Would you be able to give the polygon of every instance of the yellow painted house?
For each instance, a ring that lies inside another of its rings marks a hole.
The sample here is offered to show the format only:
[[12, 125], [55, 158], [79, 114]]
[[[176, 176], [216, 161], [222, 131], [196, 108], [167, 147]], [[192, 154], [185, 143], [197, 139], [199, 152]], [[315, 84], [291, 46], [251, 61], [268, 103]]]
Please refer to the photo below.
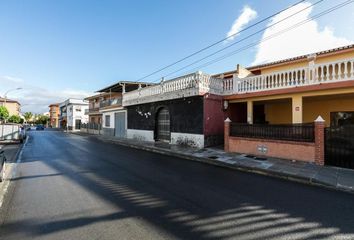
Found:
[[257, 156], [272, 157], [310, 162], [321, 165], [331, 165], [354, 169], [354, 45], [346, 46], [260, 65], [244, 68], [238, 65], [235, 71], [219, 74], [215, 76], [223, 79], [224, 99], [224, 107], [226, 114], [229, 118], [225, 121], [224, 132], [225, 151], [243, 153]]
[[224, 78], [224, 83], [229, 78], [229, 88], [230, 94], [224, 98], [228, 101], [231, 120], [235, 122], [276, 124], [299, 123], [308, 123], [312, 122], [320, 115], [325, 121], [326, 126], [337, 125], [344, 121], [350, 121], [354, 124], [354, 49], [354, 45], [347, 46], [301, 56], [261, 65], [244, 68], [238, 66], [236, 71], [227, 72], [217, 76]]
[[18, 101], [9, 99], [6, 99], [6, 102], [5, 99], [0, 97], [0, 106], [4, 106], [8, 109], [10, 117], [12, 115], [19, 115], [20, 113], [20, 109], [21, 105]]

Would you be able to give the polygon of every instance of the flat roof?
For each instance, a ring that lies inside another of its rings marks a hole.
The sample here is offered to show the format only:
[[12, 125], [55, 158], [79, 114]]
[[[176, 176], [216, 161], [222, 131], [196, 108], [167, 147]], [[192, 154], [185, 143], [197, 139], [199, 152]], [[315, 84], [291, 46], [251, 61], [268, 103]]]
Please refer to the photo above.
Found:
[[[12, 103], [16, 103], [20, 105], [22, 105], [16, 100], [14, 100], [6, 98], [6, 102]], [[0, 102], [5, 102], [5, 98], [0, 97]]]
[[109, 91], [116, 92], [122, 92], [122, 86], [125, 85], [126, 91], [127, 92], [137, 89], [137, 88], [139, 85], [146, 86], [155, 85], [154, 83], [142, 82], [124, 81], [120, 81], [118, 82], [113, 84], [102, 89], [95, 91], [98, 92], [111, 92]]
[[52, 103], [54, 104], [50, 104], [49, 107], [56, 106], [60, 107], [59, 106], [60, 103]]

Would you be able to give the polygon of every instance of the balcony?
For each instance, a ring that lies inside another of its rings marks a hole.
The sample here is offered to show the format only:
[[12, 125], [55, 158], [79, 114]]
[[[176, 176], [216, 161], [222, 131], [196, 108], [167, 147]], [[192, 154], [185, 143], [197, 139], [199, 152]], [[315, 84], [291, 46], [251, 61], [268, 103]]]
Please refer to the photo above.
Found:
[[215, 78], [210, 75], [204, 74], [200, 72], [198, 72], [191, 74], [187, 75], [170, 80], [164, 81], [157, 85], [150, 86], [129, 92], [125, 93], [123, 99], [123, 106], [126, 106], [144, 103], [166, 100], [174, 99], [193, 96], [203, 95], [206, 93], [211, 93], [220, 95], [223, 94], [223, 83], [222, 79]]
[[240, 94], [273, 90], [291, 88], [321, 84], [352, 80], [354, 80], [354, 58], [343, 60], [320, 64], [316, 64], [312, 66], [302, 68], [290, 69], [286, 71], [274, 72], [270, 74], [258, 75], [242, 78], [223, 79], [223, 95]]
[[93, 108], [85, 109], [85, 115], [94, 114], [99, 113], [99, 108], [97, 107], [95, 108]]
[[121, 106], [122, 104], [122, 98], [113, 98], [115, 99], [110, 99], [101, 101], [100, 104], [100, 108], [103, 108], [111, 106]]

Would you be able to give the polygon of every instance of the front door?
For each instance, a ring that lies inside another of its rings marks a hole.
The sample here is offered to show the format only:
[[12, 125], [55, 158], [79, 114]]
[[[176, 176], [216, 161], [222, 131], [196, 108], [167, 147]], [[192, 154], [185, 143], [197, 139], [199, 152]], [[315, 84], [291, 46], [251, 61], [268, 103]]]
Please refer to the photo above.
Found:
[[80, 128], [81, 130], [81, 120], [80, 119], [76, 119], [75, 122], [75, 129], [79, 130]]
[[126, 125], [125, 118], [126, 120], [125, 112], [118, 112], [116, 113], [115, 114], [115, 136], [118, 137], [122, 138], [125, 137], [126, 133]]
[[156, 140], [160, 141], [169, 142], [170, 142], [170, 117], [169, 112], [167, 108], [163, 108], [159, 110], [157, 115], [157, 119], [156, 124], [157, 122], [156, 131]]

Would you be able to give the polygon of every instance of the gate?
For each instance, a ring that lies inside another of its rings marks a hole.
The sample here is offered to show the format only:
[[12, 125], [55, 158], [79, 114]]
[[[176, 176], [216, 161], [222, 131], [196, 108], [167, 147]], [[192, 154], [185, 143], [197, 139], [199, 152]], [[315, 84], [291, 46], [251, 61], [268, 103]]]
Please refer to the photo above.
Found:
[[118, 112], [116, 113], [115, 114], [115, 136], [118, 137], [125, 137], [126, 133], [126, 125], [125, 121], [126, 117], [125, 116], [125, 112]]
[[325, 164], [345, 168], [349, 168], [354, 169], [354, 125], [345, 125], [338, 127], [330, 127], [326, 128], [325, 133]]
[[156, 136], [156, 140], [165, 141], [169, 142], [170, 140], [170, 117], [168, 109], [164, 108], [163, 108], [159, 110], [157, 116]]

